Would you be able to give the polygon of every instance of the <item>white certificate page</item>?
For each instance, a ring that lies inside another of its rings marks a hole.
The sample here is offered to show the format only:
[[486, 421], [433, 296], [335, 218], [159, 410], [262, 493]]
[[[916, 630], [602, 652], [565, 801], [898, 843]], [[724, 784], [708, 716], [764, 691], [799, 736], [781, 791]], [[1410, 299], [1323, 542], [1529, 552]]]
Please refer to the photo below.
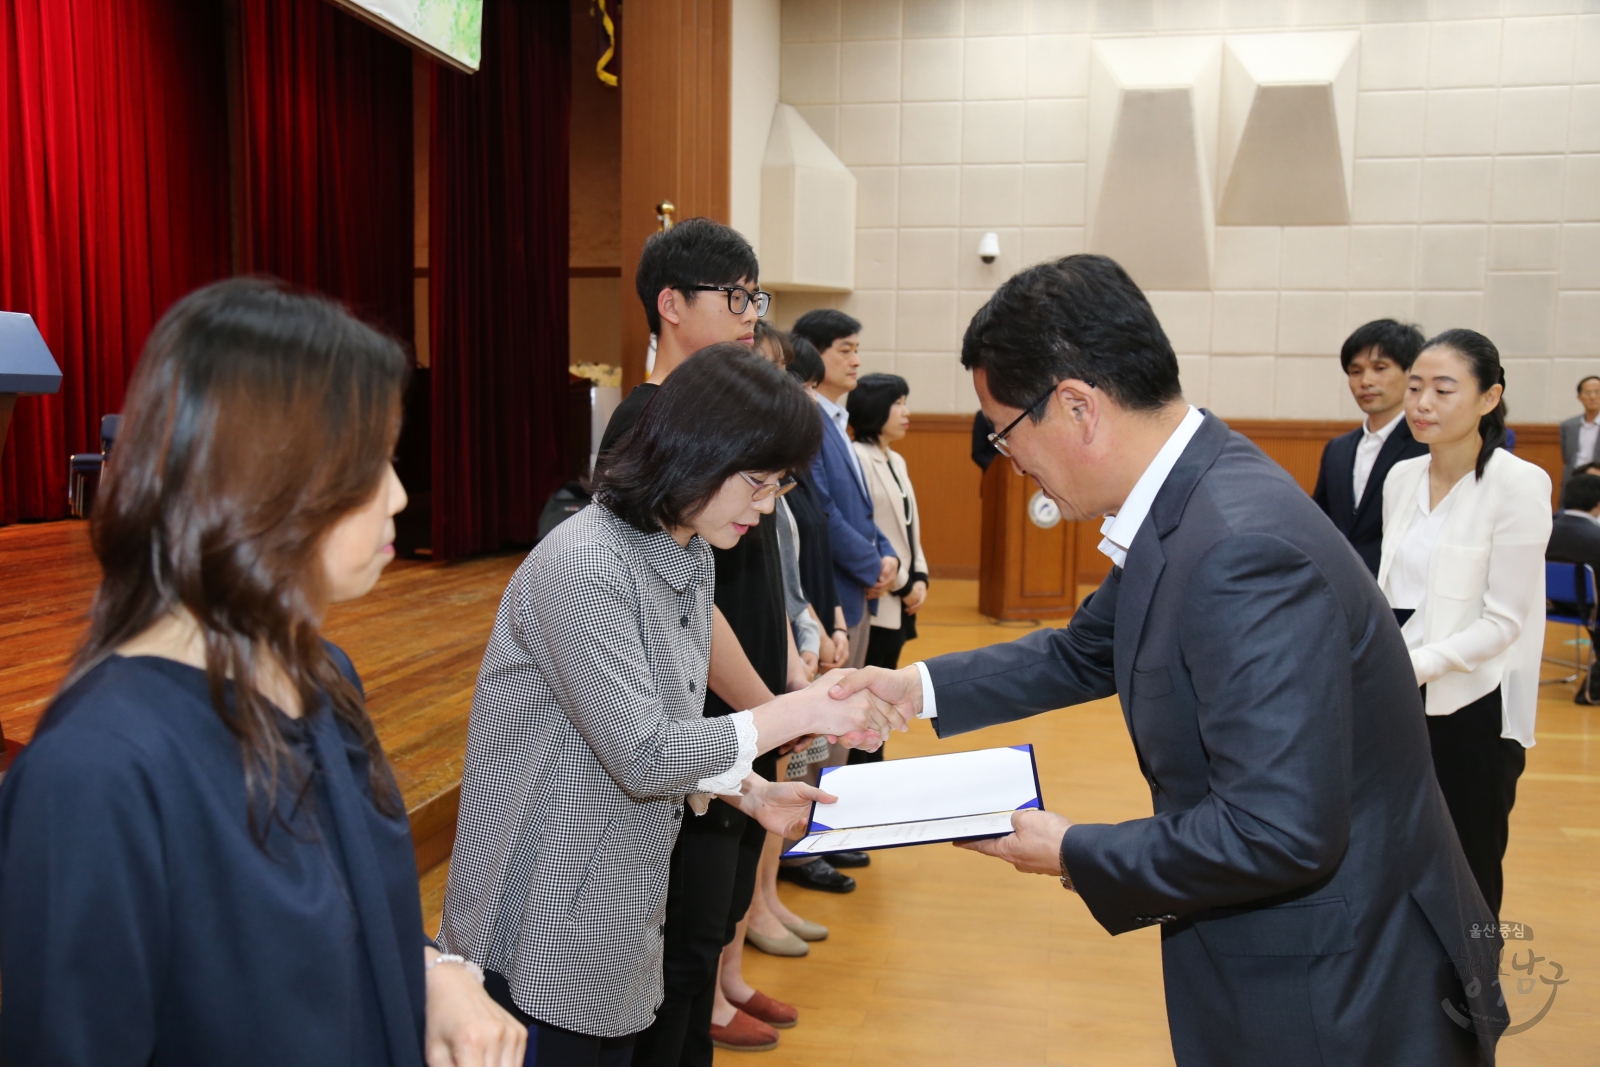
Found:
[[794, 847], [790, 854], [887, 847], [1010, 833], [1010, 813], [1020, 808], [1040, 806], [1031, 746], [1018, 746], [895, 760], [825, 769], [819, 787], [839, 798], [835, 804], [814, 804], [810, 835]]

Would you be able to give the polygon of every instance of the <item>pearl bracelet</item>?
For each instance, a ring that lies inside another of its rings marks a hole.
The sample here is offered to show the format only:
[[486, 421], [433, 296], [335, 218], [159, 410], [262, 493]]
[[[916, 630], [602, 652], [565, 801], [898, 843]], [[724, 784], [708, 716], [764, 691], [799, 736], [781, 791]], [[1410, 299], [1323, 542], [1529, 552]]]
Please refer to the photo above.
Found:
[[435, 966], [441, 963], [454, 963], [462, 965], [480, 984], [484, 982], [484, 971], [478, 964], [460, 955], [454, 954], [442, 954], [426, 964], [425, 972], [431, 971]]

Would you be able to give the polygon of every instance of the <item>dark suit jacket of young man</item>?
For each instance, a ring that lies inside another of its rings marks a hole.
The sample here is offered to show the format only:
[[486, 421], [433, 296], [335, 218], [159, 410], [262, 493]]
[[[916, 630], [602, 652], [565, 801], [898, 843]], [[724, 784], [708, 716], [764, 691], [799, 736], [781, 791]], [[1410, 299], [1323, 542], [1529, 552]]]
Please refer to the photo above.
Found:
[[1062, 839], [1063, 864], [1093, 916], [1112, 934], [1161, 923], [1166, 995], [1175, 1058], [1180, 1067], [1492, 1063], [1496, 1024], [1477, 1034], [1447, 1018], [1440, 1001], [1468, 1002], [1450, 957], [1474, 953], [1473, 971], [1485, 974], [1473, 1010], [1491, 1012], [1497, 939], [1470, 940], [1471, 925], [1491, 918], [1466, 863], [1433, 773], [1427, 728], [1410, 658], [1391, 610], [1360, 561], [1290, 477], [1249, 441], [1209, 414], [1159, 491], [1126, 559], [1062, 630], [1041, 630], [1008, 644], [928, 660], [941, 738], [1116, 694], [1153, 796], [1154, 816], [1113, 825], [1075, 824]]
[[[1563, 512], [1555, 517], [1546, 554], [1547, 560], [1591, 565], [1600, 575], [1600, 524], [1585, 516]], [[1568, 591], [1551, 588], [1546, 592], [1550, 599], [1565, 604], [1572, 603]]]
[[1429, 447], [1415, 440], [1402, 414], [1400, 421], [1383, 445], [1375, 461], [1361, 500], [1354, 500], [1353, 477], [1356, 452], [1363, 435], [1362, 426], [1333, 439], [1324, 447], [1313, 499], [1356, 550], [1374, 576], [1378, 573], [1381, 553], [1383, 485], [1389, 471], [1397, 462], [1425, 454]]

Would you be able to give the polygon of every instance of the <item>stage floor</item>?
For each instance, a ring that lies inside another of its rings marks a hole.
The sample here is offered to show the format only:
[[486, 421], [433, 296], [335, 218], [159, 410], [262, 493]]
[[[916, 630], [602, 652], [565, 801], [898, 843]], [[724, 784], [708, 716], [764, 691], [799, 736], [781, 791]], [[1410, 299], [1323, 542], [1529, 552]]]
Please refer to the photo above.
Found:
[[[760, 1061], [773, 1067], [844, 1067], [851, 1064], [982, 1065], [1171, 1065], [1166, 1031], [1157, 930], [1109, 937], [1060, 884], [945, 845], [877, 852], [854, 894], [839, 897], [782, 886], [789, 907], [833, 930], [804, 960], [778, 959], [747, 949], [746, 974], [757, 987], [801, 1007], [801, 1023], [766, 1057], [718, 1052], [721, 1067]], [[1579, 1067], [1600, 1061], [1600, 926], [1593, 917], [1600, 896], [1600, 710], [1574, 706], [1569, 685], [1545, 688], [1538, 733], [1512, 819], [1504, 918], [1531, 926], [1539, 955], [1562, 963], [1567, 979], [1546, 1019], [1525, 1032], [1503, 1039], [1500, 1062], [1509, 1067]], [[520, 553], [453, 564], [396, 563], [368, 598], [334, 611], [328, 633], [350, 652], [367, 685], [373, 716], [414, 810], [441, 812], [458, 780], [472, 685], [501, 591]], [[59, 678], [96, 580], [83, 523], [0, 527], [0, 717], [8, 737], [27, 738]], [[1114, 699], [939, 743], [925, 722], [890, 741], [890, 758], [1025, 742], [1036, 745], [1046, 803], [1077, 821], [1112, 821], [1149, 815], [1149, 799]], [[976, 582], [936, 581], [907, 659], [998, 643], [1030, 632], [1032, 624], [993, 625], [976, 612]], [[440, 864], [421, 879], [428, 927], [436, 928], [448, 866]], [[1571, 628], [1550, 628], [1550, 654], [1570, 654]]]

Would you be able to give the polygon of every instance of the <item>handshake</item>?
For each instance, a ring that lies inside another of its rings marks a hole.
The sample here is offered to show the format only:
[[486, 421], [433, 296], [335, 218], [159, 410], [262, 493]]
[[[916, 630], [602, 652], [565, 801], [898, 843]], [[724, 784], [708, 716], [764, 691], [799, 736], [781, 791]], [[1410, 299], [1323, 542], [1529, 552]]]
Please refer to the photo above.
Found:
[[832, 670], [818, 677], [810, 686], [776, 699], [772, 705], [789, 704], [783, 709], [795, 736], [822, 735], [847, 747], [876, 751], [892, 731], [905, 731], [922, 710], [922, 684], [919, 670], [912, 666], [896, 671], [876, 667]]

